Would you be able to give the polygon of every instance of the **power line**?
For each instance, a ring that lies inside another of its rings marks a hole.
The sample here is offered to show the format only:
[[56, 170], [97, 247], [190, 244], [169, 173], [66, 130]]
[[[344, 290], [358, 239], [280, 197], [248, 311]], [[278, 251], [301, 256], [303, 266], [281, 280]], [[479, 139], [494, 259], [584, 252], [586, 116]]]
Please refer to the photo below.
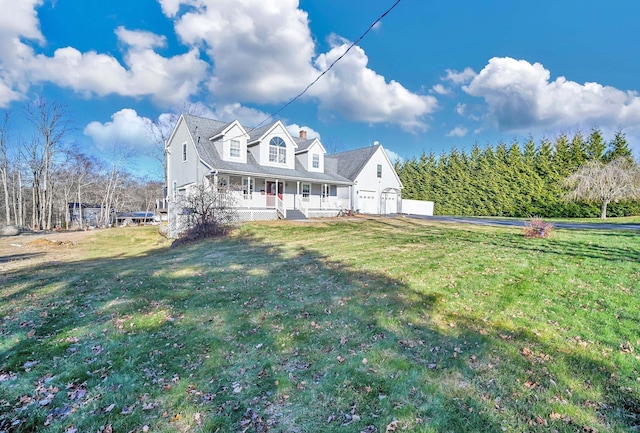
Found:
[[396, 0], [394, 4], [375, 20], [366, 30], [363, 34], [359, 37], [337, 58], [323, 71], [308, 85], [306, 86], [304, 90], [290, 100], [279, 109], [267, 117], [261, 122], [246, 132], [250, 132], [260, 127], [268, 121], [273, 118], [302, 96], [327, 73], [332, 69], [335, 64], [339, 61], [355, 46], [386, 16], [399, 4], [401, 0]]

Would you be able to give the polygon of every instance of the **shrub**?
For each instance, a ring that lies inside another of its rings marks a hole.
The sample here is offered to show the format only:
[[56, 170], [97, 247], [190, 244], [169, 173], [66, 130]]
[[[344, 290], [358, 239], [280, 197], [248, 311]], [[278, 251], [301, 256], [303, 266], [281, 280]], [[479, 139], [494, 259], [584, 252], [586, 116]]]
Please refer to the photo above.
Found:
[[553, 229], [554, 225], [550, 223], [545, 221], [539, 217], [533, 217], [525, 224], [524, 233], [525, 237], [530, 238], [545, 238], [550, 236]]

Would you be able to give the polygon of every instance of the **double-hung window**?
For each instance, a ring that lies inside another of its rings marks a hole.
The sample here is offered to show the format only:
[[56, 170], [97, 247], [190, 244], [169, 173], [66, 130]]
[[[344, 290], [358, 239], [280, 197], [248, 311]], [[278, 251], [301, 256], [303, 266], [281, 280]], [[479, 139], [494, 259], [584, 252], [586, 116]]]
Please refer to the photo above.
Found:
[[377, 177], [380, 178], [382, 177], [382, 166], [383, 165], [379, 164], [377, 166]]
[[240, 141], [238, 140], [231, 140], [230, 145], [230, 157], [232, 157], [236, 158], [240, 157], [240, 152], [241, 148]]
[[318, 169], [320, 166], [320, 158], [318, 154], [313, 154], [312, 157], [312, 166], [314, 169]]

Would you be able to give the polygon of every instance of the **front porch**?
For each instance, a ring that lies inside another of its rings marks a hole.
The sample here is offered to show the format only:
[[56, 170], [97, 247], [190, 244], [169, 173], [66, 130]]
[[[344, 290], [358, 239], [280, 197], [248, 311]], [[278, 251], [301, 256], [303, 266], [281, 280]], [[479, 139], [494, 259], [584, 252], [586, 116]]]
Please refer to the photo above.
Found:
[[351, 208], [350, 192], [352, 188], [348, 185], [338, 185], [323, 183], [262, 178], [217, 175], [213, 181], [220, 192], [226, 192], [232, 195], [234, 206], [237, 210], [241, 221], [278, 219], [287, 219], [287, 210], [295, 210], [301, 212], [306, 218], [329, 217], [335, 216], [342, 210]]

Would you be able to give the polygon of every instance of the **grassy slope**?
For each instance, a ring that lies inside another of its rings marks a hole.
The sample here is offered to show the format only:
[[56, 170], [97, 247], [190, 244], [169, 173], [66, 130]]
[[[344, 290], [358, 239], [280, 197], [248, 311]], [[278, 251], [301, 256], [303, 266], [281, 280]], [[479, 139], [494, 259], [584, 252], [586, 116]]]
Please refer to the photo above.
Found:
[[640, 239], [635, 233], [557, 231], [551, 239], [525, 239], [518, 229], [444, 225], [401, 219], [306, 224], [268, 223], [245, 225], [230, 238], [209, 241], [179, 249], [165, 250], [150, 229], [102, 231], [95, 241], [75, 247], [92, 255], [84, 260], [14, 272], [1, 279], [0, 336], [0, 432], [14, 422], [16, 430], [93, 431], [110, 424], [114, 431], [142, 431], [146, 424], [153, 431], [376, 431], [407, 428], [411, 431], [629, 431], [640, 425], [639, 358], [633, 347], [640, 347], [637, 314], [640, 309]]

